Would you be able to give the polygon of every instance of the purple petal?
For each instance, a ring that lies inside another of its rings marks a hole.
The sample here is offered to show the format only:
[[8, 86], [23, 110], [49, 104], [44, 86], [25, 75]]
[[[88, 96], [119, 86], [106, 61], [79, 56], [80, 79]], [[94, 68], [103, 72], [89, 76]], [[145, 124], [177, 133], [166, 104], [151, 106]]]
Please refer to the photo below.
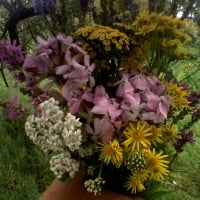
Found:
[[130, 104], [135, 105], [139, 105], [140, 103], [140, 94], [136, 93], [131, 94], [133, 95], [129, 94], [125, 95], [125, 97], [128, 101]]
[[71, 53], [68, 49], [65, 54], [65, 61], [66, 61], [68, 65], [72, 65], [71, 57]]
[[36, 37], [38, 44], [39, 42], [39, 44], [44, 46], [48, 44], [48, 42], [42, 38], [38, 36]]
[[82, 99], [88, 102], [93, 102], [94, 96], [89, 90], [84, 91], [84, 94], [82, 95]]
[[165, 119], [167, 119], [167, 115], [169, 110], [169, 105], [164, 104], [166, 103], [160, 102], [159, 105], [159, 110], [161, 114], [162, 114]]
[[69, 108], [69, 112], [72, 114], [74, 114], [78, 112], [80, 108], [82, 100], [81, 102], [81, 99], [71, 99], [70, 103], [68, 104]]
[[99, 86], [97, 86], [95, 90], [95, 97], [96, 97], [99, 98], [97, 97], [107, 96], [107, 94], [105, 88], [101, 85]]
[[55, 71], [57, 75], [61, 75], [65, 74], [67, 70], [69, 67], [68, 65], [62, 65], [57, 67], [56, 66]]
[[143, 90], [149, 89], [149, 86], [147, 81], [145, 77], [141, 75], [138, 75], [134, 76], [134, 77], [130, 79], [131, 84], [135, 87], [134, 88], [138, 89]]
[[112, 104], [108, 107], [108, 110], [107, 110], [111, 119], [111, 122], [115, 122], [116, 119], [121, 115], [122, 111], [122, 110], [118, 108], [120, 106], [116, 103]]
[[85, 54], [84, 57], [84, 65], [88, 67], [90, 66], [90, 56], [87, 54]]
[[107, 113], [107, 109], [106, 109], [103, 107], [99, 105], [97, 105], [93, 107], [91, 111], [91, 113], [102, 115], [106, 115]]

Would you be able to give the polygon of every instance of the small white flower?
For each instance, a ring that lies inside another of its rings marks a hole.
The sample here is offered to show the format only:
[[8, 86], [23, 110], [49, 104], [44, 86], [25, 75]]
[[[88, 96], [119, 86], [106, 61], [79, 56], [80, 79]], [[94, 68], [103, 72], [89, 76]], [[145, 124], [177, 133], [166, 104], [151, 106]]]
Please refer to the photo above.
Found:
[[89, 144], [81, 146], [80, 147], [78, 150], [79, 155], [82, 157], [86, 157], [91, 156], [94, 152], [94, 144]]
[[82, 133], [80, 127], [82, 124], [79, 120], [79, 119], [69, 113], [68, 113], [65, 118], [63, 131], [62, 132], [62, 136], [64, 140], [65, 145], [72, 151], [78, 150], [79, 149], [81, 144], [82, 144]]
[[102, 190], [102, 185], [106, 183], [105, 182], [102, 178], [103, 177], [98, 177], [95, 179], [90, 179], [84, 182], [84, 187], [88, 190], [86, 191], [91, 192], [95, 194], [93, 195], [100, 194]]
[[52, 157], [50, 160], [50, 169], [54, 174], [56, 177], [60, 179], [64, 174], [68, 174], [70, 178], [73, 178], [75, 174], [75, 173], [79, 171], [79, 162], [74, 159], [72, 159], [70, 153], [68, 152], [65, 152], [61, 153]]
[[[80, 163], [76, 160], [72, 158], [70, 152], [64, 152], [67, 148], [71, 152], [78, 151], [82, 144], [82, 132], [81, 128], [82, 124], [75, 116], [69, 113], [64, 117], [64, 113], [59, 106], [59, 103], [52, 98], [40, 104], [39, 107], [41, 111], [41, 116], [36, 116], [32, 115], [28, 117], [25, 126], [25, 130], [29, 138], [45, 152], [48, 153], [52, 151], [55, 153], [50, 159], [50, 168], [53, 172], [57, 178], [62, 178], [62, 176], [66, 174], [72, 178], [79, 169]], [[55, 154], [56, 152], [62, 152], [56, 155]], [[85, 152], [84, 154], [89, 154]]]

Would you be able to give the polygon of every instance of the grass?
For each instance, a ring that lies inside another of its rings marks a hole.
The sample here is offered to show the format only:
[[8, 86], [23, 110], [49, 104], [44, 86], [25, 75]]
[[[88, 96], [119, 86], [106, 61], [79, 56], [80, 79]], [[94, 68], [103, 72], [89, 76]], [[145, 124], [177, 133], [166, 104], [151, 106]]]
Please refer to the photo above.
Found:
[[[191, 145], [189, 144], [185, 146], [184, 152], [180, 153], [178, 157], [175, 161], [172, 166], [172, 172], [169, 177], [168, 180], [162, 187], [172, 191], [172, 193], [168, 195], [163, 197], [162, 200], [192, 200], [196, 200], [200, 199], [200, 167], [199, 169], [200, 163], [200, 133], [195, 137], [196, 141], [195, 145]], [[198, 124], [199, 128], [200, 124]]]
[[26, 199], [33, 200], [37, 199], [41, 192], [45, 189], [46, 185], [50, 183], [53, 177], [49, 171], [48, 165], [44, 158], [43, 154], [35, 145], [31, 143], [24, 133], [22, 122], [16, 121], [10, 121], [6, 120], [2, 117], [0, 121], [0, 182], [0, 200], [24, 200]]
[[[15, 121], [11, 121], [5, 118], [2, 108], [0, 111], [0, 200], [37, 200], [40, 195], [51, 182], [54, 178], [49, 169], [47, 161], [45, 161], [43, 152], [34, 145], [26, 136], [24, 132], [24, 125], [25, 119]], [[165, 182], [160, 185], [160, 189], [172, 191], [158, 200], [196, 200], [200, 199], [200, 156], [200, 134], [199, 130], [200, 126], [200, 121], [192, 127], [195, 133], [196, 142], [195, 145], [186, 144], [185, 151], [181, 153], [175, 161], [172, 166], [173, 171], [172, 172]], [[20, 101], [26, 104], [27, 98], [20, 93], [17, 89], [9, 88], [4, 87], [1, 79], [0, 81], [0, 85], [2, 85], [0, 93], [1, 94], [0, 98], [7, 99], [14, 94], [20, 96]]]
[[[4, 114], [3, 109], [0, 108], [0, 200], [36, 200], [54, 178], [52, 174], [49, 169], [48, 163], [49, 162], [45, 161], [43, 152], [38, 148], [29, 140], [25, 134], [24, 129], [25, 118], [18, 120], [10, 120], [6, 118]], [[27, 105], [27, 98], [20, 93], [17, 88], [6, 88], [2, 80], [0, 80], [1, 89], [0, 94], [0, 98], [6, 100], [14, 94], [14, 96], [19, 96], [22, 103]], [[11, 80], [8, 85], [12, 85]]]
[[44, 160], [44, 156], [42, 151], [35, 146], [26, 136], [23, 129], [24, 120], [20, 121], [10, 121], [1, 117], [0, 124], [0, 187], [0, 199], [3, 200], [34, 200], [38, 199], [40, 194], [52, 180], [53, 176], [49, 170], [48, 163]]

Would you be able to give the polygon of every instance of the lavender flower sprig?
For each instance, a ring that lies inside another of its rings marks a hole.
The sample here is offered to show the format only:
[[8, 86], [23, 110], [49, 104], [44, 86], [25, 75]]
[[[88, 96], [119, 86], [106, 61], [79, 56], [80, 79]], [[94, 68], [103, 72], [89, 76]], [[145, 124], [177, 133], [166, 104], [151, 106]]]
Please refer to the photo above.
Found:
[[37, 14], [46, 13], [48, 14], [54, 11], [55, 11], [56, 7], [56, 0], [32, 0], [32, 5], [35, 13]]
[[23, 63], [25, 59], [25, 53], [22, 49], [20, 45], [17, 45], [16, 41], [15, 41], [12, 43], [9, 42], [5, 40], [0, 40], [0, 62], [1, 64], [5, 64], [8, 69], [8, 70], [13, 71], [19, 69]]

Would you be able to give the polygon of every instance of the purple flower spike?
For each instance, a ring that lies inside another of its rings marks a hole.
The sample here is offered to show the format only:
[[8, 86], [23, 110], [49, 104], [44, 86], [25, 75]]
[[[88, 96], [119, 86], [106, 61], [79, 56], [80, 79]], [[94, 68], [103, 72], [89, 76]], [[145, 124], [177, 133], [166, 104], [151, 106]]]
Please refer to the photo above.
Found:
[[15, 41], [11, 44], [11, 43], [5, 40], [0, 40], [0, 63], [5, 64], [9, 71], [11, 71], [20, 70], [23, 63], [25, 59], [25, 53], [22, 49], [21, 46], [18, 46]]
[[22, 117], [26, 111], [26, 109], [20, 105], [19, 101], [17, 97], [14, 97], [9, 100], [11, 101], [7, 103], [6, 108], [6, 116], [10, 119], [18, 119]]
[[200, 108], [197, 108], [193, 111], [192, 116], [192, 122], [194, 122], [198, 120], [199, 120], [200, 116]]
[[45, 5], [47, 13], [49, 13], [53, 12], [56, 8], [56, 1], [54, 0], [46, 0], [46, 4]]
[[42, 12], [44, 12], [45, 8], [45, 1], [43, 0], [33, 0], [32, 3], [33, 8], [35, 13], [38, 14]]
[[54, 0], [32, 0], [32, 5], [35, 13], [38, 14], [42, 13], [44, 12], [48, 14], [54, 11], [56, 7], [56, 1]]
[[176, 139], [175, 143], [174, 141], [174, 146], [177, 152], [182, 152], [183, 150], [184, 145], [187, 143], [193, 144], [195, 143], [195, 139], [193, 137], [193, 133], [191, 132], [187, 132], [183, 131], [180, 135], [180, 138]]
[[192, 103], [193, 105], [198, 103], [200, 98], [200, 95], [198, 91], [192, 91], [190, 95], [187, 97], [188, 101]]

